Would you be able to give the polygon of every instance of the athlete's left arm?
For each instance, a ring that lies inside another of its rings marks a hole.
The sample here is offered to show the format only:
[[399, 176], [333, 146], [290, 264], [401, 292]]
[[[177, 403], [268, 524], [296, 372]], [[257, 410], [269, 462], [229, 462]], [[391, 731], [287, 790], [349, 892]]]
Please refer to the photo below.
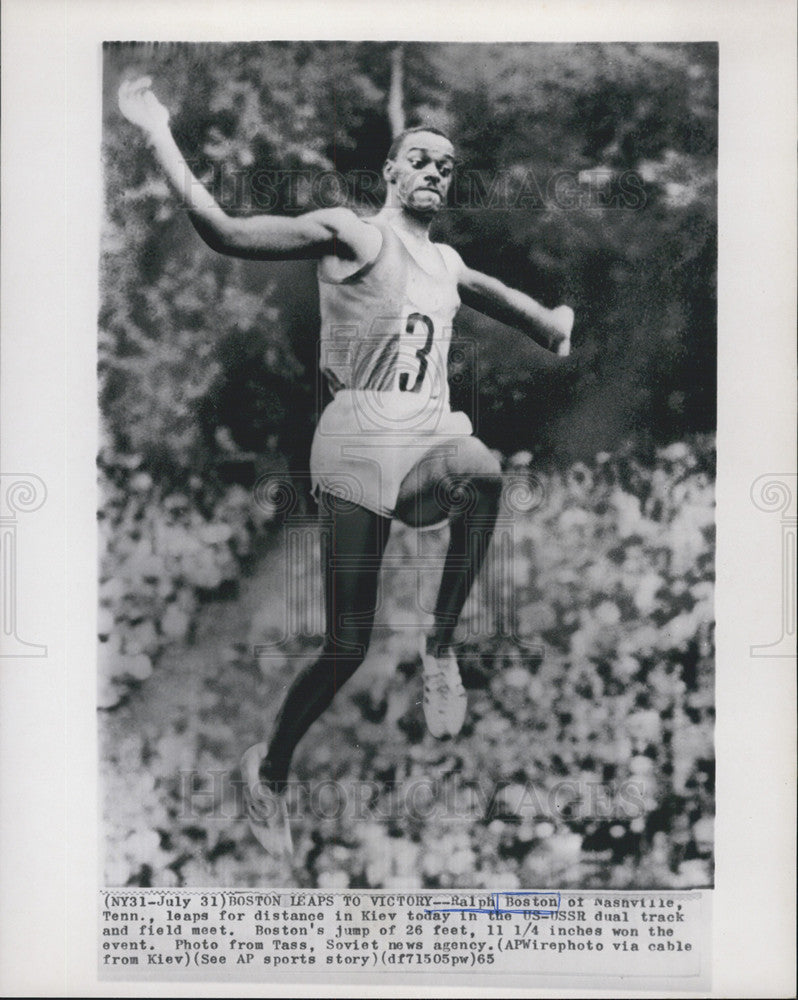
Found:
[[561, 305], [553, 309], [548, 309], [524, 293], [509, 287], [499, 280], [469, 268], [462, 261], [458, 276], [458, 288], [462, 301], [467, 305], [491, 317], [525, 332], [538, 343], [562, 356], [569, 355], [574, 312], [568, 305]]

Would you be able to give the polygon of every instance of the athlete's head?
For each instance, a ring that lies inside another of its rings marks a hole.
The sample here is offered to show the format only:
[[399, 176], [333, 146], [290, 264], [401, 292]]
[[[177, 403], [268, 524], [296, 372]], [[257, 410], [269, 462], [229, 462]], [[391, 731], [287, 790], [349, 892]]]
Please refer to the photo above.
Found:
[[436, 213], [443, 205], [451, 182], [454, 165], [454, 147], [448, 137], [438, 129], [424, 126], [418, 126], [404, 130], [395, 138], [389, 150], [383, 172], [388, 188], [388, 204], [397, 207], [402, 207], [416, 215], [426, 216]]

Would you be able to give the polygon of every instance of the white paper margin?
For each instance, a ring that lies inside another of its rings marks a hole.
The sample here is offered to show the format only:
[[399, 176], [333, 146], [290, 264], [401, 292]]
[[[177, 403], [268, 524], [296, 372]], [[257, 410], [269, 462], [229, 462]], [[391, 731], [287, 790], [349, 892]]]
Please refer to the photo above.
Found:
[[[96, 554], [94, 468], [96, 449], [95, 349], [100, 198], [100, 42], [113, 39], [199, 40], [365, 38], [489, 41], [720, 41], [720, 190], [717, 673], [718, 798], [712, 995], [790, 995], [794, 987], [795, 660], [750, 658], [749, 647], [775, 638], [781, 616], [780, 540], [771, 519], [753, 506], [748, 492], [758, 475], [794, 471], [796, 264], [796, 30], [794, 5], [788, 0], [635, 0], [631, 2], [440, 2], [409, 0], [377, 10], [367, 0], [279, 3], [274, 0], [160, 0], [4, 0], [2, 7], [2, 470], [37, 474], [47, 485], [48, 499], [20, 543], [20, 627], [26, 638], [48, 645], [46, 658], [0, 660], [0, 984], [5, 995], [106, 995], [96, 973], [97, 807], [95, 688]], [[312, 995], [314, 987], [228, 984], [208, 986], [208, 995]], [[113, 984], [116, 996], [202, 995], [197, 985]], [[325, 995], [371, 995], [375, 987], [330, 986]], [[419, 995], [413, 984], [390, 988], [387, 979], [379, 995]], [[464, 993], [440, 987], [436, 996]], [[534, 995], [569, 995], [555, 989]]]

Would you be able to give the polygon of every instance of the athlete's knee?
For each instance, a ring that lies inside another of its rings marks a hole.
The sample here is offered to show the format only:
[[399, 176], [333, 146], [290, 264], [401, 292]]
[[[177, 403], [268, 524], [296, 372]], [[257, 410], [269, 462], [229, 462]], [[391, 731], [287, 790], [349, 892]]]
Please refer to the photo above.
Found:
[[498, 501], [501, 494], [503, 483], [501, 466], [498, 460], [485, 446], [480, 443], [480, 448], [474, 450], [469, 466], [464, 478], [480, 498], [486, 498], [492, 501]]
[[501, 484], [501, 466], [499, 461], [493, 453], [480, 441], [476, 438], [471, 437], [458, 442], [458, 446], [448, 464], [450, 473], [484, 483], [494, 487]]

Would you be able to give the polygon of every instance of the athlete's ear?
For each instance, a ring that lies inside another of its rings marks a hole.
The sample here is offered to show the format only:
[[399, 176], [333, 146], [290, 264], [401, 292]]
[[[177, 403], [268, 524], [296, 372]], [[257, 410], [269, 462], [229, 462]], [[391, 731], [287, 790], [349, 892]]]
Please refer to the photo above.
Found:
[[383, 173], [383, 177], [387, 183], [396, 183], [395, 172], [395, 161], [390, 159], [389, 159], [384, 162], [382, 173]]

